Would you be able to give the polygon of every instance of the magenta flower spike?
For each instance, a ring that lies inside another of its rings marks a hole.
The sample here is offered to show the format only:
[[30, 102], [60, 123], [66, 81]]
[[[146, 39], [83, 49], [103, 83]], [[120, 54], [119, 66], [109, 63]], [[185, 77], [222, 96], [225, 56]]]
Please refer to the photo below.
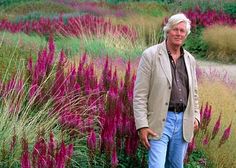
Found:
[[28, 143], [26, 139], [24, 138], [22, 138], [22, 150], [23, 150], [21, 158], [21, 167], [24, 168], [31, 168], [30, 159], [30, 154], [28, 150]]
[[[203, 119], [203, 105], [202, 103], [200, 110], [200, 121], [204, 120]], [[202, 123], [201, 124], [202, 126]]]
[[202, 142], [203, 145], [208, 145], [209, 143], [210, 137], [209, 139], [209, 134], [207, 133], [204, 138]]
[[112, 72], [111, 68], [109, 68], [109, 62], [108, 57], [107, 55], [106, 60], [103, 68], [102, 75], [100, 81], [100, 90], [108, 91], [110, 87], [111, 82], [111, 78]]
[[39, 97], [40, 95], [40, 89], [38, 85], [33, 83], [34, 84], [31, 84], [29, 91], [29, 96], [30, 100], [33, 100], [36, 96]]
[[65, 164], [66, 158], [66, 146], [64, 142], [63, 140], [60, 146], [60, 148], [57, 154], [56, 155], [56, 167], [63, 168], [64, 168], [66, 163]]
[[226, 128], [223, 135], [220, 140], [219, 145], [220, 148], [229, 138], [231, 133], [231, 129], [232, 121], [231, 121], [230, 125]]
[[66, 154], [68, 158], [71, 158], [73, 154], [74, 148], [73, 144], [69, 144], [69, 146], [67, 148]]
[[188, 144], [187, 154], [190, 155], [196, 148], [195, 138], [193, 137], [192, 141]]
[[53, 167], [55, 165], [55, 161], [54, 159], [56, 147], [56, 142], [54, 138], [53, 132], [50, 132], [50, 138], [48, 143], [47, 158], [47, 163], [48, 167]]
[[50, 132], [50, 137], [48, 145], [48, 154], [52, 156], [54, 156], [56, 147], [57, 147], [56, 141], [55, 141], [53, 132]]
[[119, 163], [118, 159], [117, 154], [115, 146], [112, 151], [111, 160], [111, 162], [112, 168], [116, 168], [118, 165], [118, 161]]
[[60, 55], [59, 61], [59, 65], [65, 66], [63, 65], [65, 64], [67, 60], [66, 61], [66, 56], [64, 50], [61, 50]]
[[94, 152], [96, 149], [96, 134], [94, 130], [92, 129], [89, 134], [89, 135], [87, 139], [87, 145], [90, 150]]
[[218, 133], [220, 128], [221, 122], [221, 112], [220, 115], [218, 119], [215, 124], [214, 128], [213, 128], [211, 140], [213, 140]]
[[48, 66], [52, 66], [54, 57], [55, 50], [55, 46], [54, 42], [53, 35], [50, 35], [48, 45], [49, 50], [47, 58], [47, 62]]
[[31, 54], [28, 60], [27, 68], [30, 74], [33, 74], [33, 68], [32, 57]]
[[203, 114], [202, 119], [202, 123], [201, 128], [206, 131], [211, 119], [212, 110], [212, 106], [211, 105], [209, 106], [207, 101]]
[[21, 159], [21, 168], [31, 168], [30, 159], [29, 153], [30, 152], [27, 151], [23, 152]]

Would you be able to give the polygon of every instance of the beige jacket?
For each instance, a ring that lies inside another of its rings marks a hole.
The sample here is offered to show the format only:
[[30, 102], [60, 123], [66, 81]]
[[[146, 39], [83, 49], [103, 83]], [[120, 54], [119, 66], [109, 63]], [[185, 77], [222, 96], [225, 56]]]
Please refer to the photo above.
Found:
[[[137, 72], [137, 77], [135, 82], [134, 93], [133, 105], [136, 127], [138, 129], [145, 127], [150, 127], [156, 134], [157, 132], [157, 137], [148, 137], [154, 139], [159, 139], [161, 136], [165, 122], [167, 114], [171, 91], [172, 81], [171, 69], [170, 64], [169, 57], [166, 49], [166, 45], [165, 41], [160, 44], [155, 45], [145, 50], [141, 58]], [[199, 122], [200, 120], [199, 106], [198, 99], [198, 92], [196, 74], [196, 62], [193, 56], [188, 52], [184, 49], [184, 56], [189, 82], [189, 93], [187, 105], [185, 112], [184, 110], [183, 129], [183, 136], [186, 141], [190, 142], [193, 136], [194, 126], [194, 121], [195, 117]]]

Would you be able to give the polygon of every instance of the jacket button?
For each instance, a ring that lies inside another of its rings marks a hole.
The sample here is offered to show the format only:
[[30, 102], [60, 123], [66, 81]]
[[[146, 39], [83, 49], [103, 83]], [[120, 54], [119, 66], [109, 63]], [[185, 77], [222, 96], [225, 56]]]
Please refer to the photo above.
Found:
[[165, 122], [165, 118], [164, 117], [162, 121]]
[[168, 105], [167, 101], [165, 104], [166, 105]]
[[168, 88], [171, 89], [171, 87]]

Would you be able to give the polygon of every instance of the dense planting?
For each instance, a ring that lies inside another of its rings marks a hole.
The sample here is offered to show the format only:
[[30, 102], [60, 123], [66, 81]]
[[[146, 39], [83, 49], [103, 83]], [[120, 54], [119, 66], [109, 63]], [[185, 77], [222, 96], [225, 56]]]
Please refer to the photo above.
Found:
[[[41, 6], [36, 18], [31, 17], [31, 13], [17, 17], [13, 15], [10, 19], [6, 17], [0, 20], [1, 39], [0, 48], [1, 65], [0, 86], [0, 152], [0, 167], [110, 167], [131, 167], [136, 168], [147, 167], [147, 152], [139, 141], [135, 126], [132, 105], [134, 81], [139, 58], [144, 48], [156, 43], [162, 39], [161, 28], [164, 16], [168, 14], [168, 5], [163, 3], [120, 3], [116, 5], [103, 2], [81, 2], [74, 0], [66, 1], [62, 0], [58, 1], [51, 0], [52, 4], [57, 4], [57, 10], [73, 9], [73, 13], [67, 14], [59, 14], [55, 13], [49, 17], [43, 12]], [[220, 72], [212, 70], [208, 73], [199, 68], [197, 72], [199, 83], [201, 110], [201, 126], [189, 146], [185, 161], [185, 168], [206, 167], [233, 167], [236, 163], [232, 156], [235, 151], [233, 147], [235, 125], [233, 116], [235, 107], [235, 81]], [[227, 36], [231, 37], [235, 24], [235, 16], [218, 10], [206, 9], [198, 7], [193, 7], [184, 11], [192, 21], [193, 28], [185, 47], [192, 53], [205, 57], [210, 50], [215, 50], [221, 57], [222, 55], [216, 48], [224, 49], [227, 56], [234, 52], [233, 48], [222, 48], [222, 44], [215, 42], [219, 41], [227, 43], [227, 39], [214, 39], [214, 34], [220, 33], [219, 29], [215, 30], [213, 25], [227, 25]], [[17, 1], [4, 1], [3, 6], [14, 7], [19, 3], [24, 10], [24, 0]], [[233, 36], [228, 46], [234, 46]], [[48, 46], [44, 45], [48, 40]], [[26, 12], [30, 12], [29, 7]], [[210, 33], [212, 37], [207, 37]]]

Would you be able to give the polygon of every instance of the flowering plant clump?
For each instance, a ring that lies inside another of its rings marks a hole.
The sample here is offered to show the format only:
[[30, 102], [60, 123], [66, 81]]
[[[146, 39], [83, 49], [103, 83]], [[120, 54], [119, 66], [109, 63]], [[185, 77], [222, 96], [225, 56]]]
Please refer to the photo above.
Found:
[[84, 35], [102, 35], [111, 34], [115, 36], [120, 36], [130, 38], [133, 42], [137, 38], [137, 34], [134, 29], [129, 28], [128, 26], [122, 25], [112, 25], [111, 21], [108, 21], [101, 17], [98, 17], [86, 14], [81, 16], [73, 17], [69, 17], [65, 22], [62, 15], [58, 18], [53, 19], [41, 17], [39, 20], [29, 21], [20, 21], [17, 23], [13, 23], [6, 18], [0, 21], [0, 30], [2, 31], [4, 30], [12, 32], [12, 33], [23, 32], [27, 34], [34, 33], [41, 35], [49, 35], [53, 33], [57, 35], [70, 36], [75, 36], [80, 37]]
[[236, 23], [236, 18], [234, 18], [228, 14], [224, 13], [223, 11], [219, 12], [215, 10], [208, 10], [203, 12], [199, 6], [197, 6], [194, 8], [184, 12], [191, 21], [191, 24], [193, 28], [195, 28], [199, 26], [202, 27], [207, 27], [211, 26], [215, 24], [226, 25], [235, 25]]
[[[212, 111], [212, 106], [207, 103], [206, 102], [205, 108], [203, 105], [200, 110], [200, 114], [201, 122], [199, 130], [197, 132], [196, 131], [191, 143], [189, 143], [187, 153], [186, 160], [188, 160], [188, 156], [192, 154], [197, 148], [196, 141], [197, 140], [195, 139], [200, 137], [201, 142], [203, 146], [209, 146], [211, 142], [215, 139], [218, 134], [221, 127], [221, 117], [222, 113], [221, 112], [216, 122], [215, 123], [213, 128], [211, 132], [208, 130], [210, 129], [209, 126], [212, 116], [213, 110]], [[229, 138], [231, 133], [231, 129], [232, 121], [226, 129], [225, 129], [223, 134], [218, 143], [218, 147], [220, 148]]]
[[[107, 58], [99, 75], [94, 62], [90, 59], [85, 52], [81, 57], [77, 67], [75, 64], [69, 63], [63, 50], [59, 54], [58, 61], [55, 57], [55, 47], [53, 38], [50, 36], [48, 47], [39, 52], [37, 61], [34, 64], [30, 57], [27, 65], [27, 79], [28, 91], [24, 92], [28, 94], [27, 99], [36, 107], [41, 107], [50, 100], [51, 106], [48, 116], [58, 116], [58, 124], [62, 130], [69, 134], [71, 140], [82, 136], [87, 138], [85, 142], [87, 146], [90, 165], [94, 165], [94, 155], [100, 155], [105, 156], [107, 163], [111, 167], [117, 167], [120, 163], [119, 155], [125, 153], [126, 157], [133, 161], [127, 162], [127, 166], [132, 166], [136, 167], [143, 164], [144, 160], [139, 157], [138, 152], [140, 145], [135, 125], [132, 104], [134, 83], [136, 76], [131, 70], [131, 61], [127, 63], [125, 72], [123, 78], [118, 76], [117, 68], [112, 65]], [[72, 144], [67, 147], [62, 141], [61, 149], [53, 153], [54, 145], [53, 135], [51, 133], [49, 146], [41, 135], [37, 137], [32, 155], [27, 146], [26, 138], [24, 138], [23, 149], [21, 161], [24, 166], [34, 165], [59, 164], [64, 165], [67, 163], [66, 158], [71, 157], [73, 149]], [[209, 126], [213, 112], [212, 106], [207, 103], [205, 107], [202, 106], [200, 113], [201, 115], [201, 123], [200, 128], [195, 137], [199, 135], [203, 135], [203, 145], [209, 144], [209, 142], [214, 140], [220, 129], [221, 114], [219, 117], [211, 134], [209, 132]], [[20, 93], [19, 89], [27, 89], [19, 82], [13, 82], [17, 80], [12, 80], [7, 83], [1, 83], [1, 95], [4, 96], [11, 90]], [[219, 143], [220, 148], [229, 138], [231, 130], [231, 124], [226, 130]], [[190, 155], [196, 147], [194, 138], [189, 146], [188, 155]], [[54, 160], [47, 160], [49, 154]], [[140, 156], [144, 159], [145, 152]], [[34, 157], [30, 162], [30, 155]], [[16, 143], [13, 141], [12, 146]]]
[[[93, 156], [96, 154], [105, 155], [108, 164], [115, 168], [119, 163], [118, 157], [120, 152], [125, 152], [128, 158], [132, 159], [136, 158], [138, 166], [137, 152], [139, 144], [138, 135], [135, 128], [134, 118], [132, 106], [133, 90], [135, 78], [135, 74], [131, 72], [131, 63], [127, 62], [126, 70], [123, 78], [118, 77], [116, 68], [113, 68], [107, 56], [99, 79], [93, 61], [90, 61], [86, 53], [82, 55], [78, 67], [69, 63], [63, 50], [60, 52], [58, 62], [55, 58], [55, 49], [54, 40], [50, 36], [48, 47], [39, 52], [37, 61], [34, 64], [30, 56], [27, 65], [27, 79], [25, 83], [28, 87], [23, 87], [15, 82], [14, 86], [20, 87], [13, 87], [12, 80], [6, 84], [2, 83], [1, 95], [7, 94], [8, 90], [12, 88], [14, 89], [23, 88], [25, 94], [27, 94], [26, 98], [35, 109], [39, 109], [50, 101], [50, 110], [47, 116], [57, 116], [59, 125], [64, 131], [68, 132], [72, 140], [79, 136], [87, 137], [87, 145], [89, 152], [90, 161], [93, 162]], [[38, 162], [45, 164], [37, 160], [46, 160], [40, 157], [47, 157], [45, 150], [45, 146], [46, 142], [41, 138], [37, 138], [35, 149], [39, 146], [43, 148], [42, 153], [35, 155], [36, 149], [33, 153], [38, 159], [31, 164]], [[26, 146], [22, 156], [23, 161], [28, 167], [30, 153]]]
[[113, 5], [108, 3], [100, 2], [84, 1], [80, 2], [73, 0], [63, 0], [57, 1], [59, 0], [53, 0], [67, 6], [72, 7], [70, 8], [76, 9], [76, 11], [84, 13], [88, 13], [92, 14], [96, 16], [100, 16], [113, 15], [117, 17], [122, 17], [126, 15], [125, 11], [120, 7], [119, 6], [121, 5]]
[[62, 168], [67, 166], [70, 164], [70, 160], [73, 154], [73, 146], [74, 145], [70, 144], [66, 146], [64, 141], [61, 142], [61, 144], [57, 144], [57, 142], [55, 141], [53, 133], [51, 131], [49, 140], [47, 143], [46, 141], [42, 135], [39, 135], [39, 136], [36, 140], [32, 153], [29, 151], [27, 139], [26, 138], [22, 138], [22, 150], [23, 148], [21, 159], [21, 168], [40, 167]]

